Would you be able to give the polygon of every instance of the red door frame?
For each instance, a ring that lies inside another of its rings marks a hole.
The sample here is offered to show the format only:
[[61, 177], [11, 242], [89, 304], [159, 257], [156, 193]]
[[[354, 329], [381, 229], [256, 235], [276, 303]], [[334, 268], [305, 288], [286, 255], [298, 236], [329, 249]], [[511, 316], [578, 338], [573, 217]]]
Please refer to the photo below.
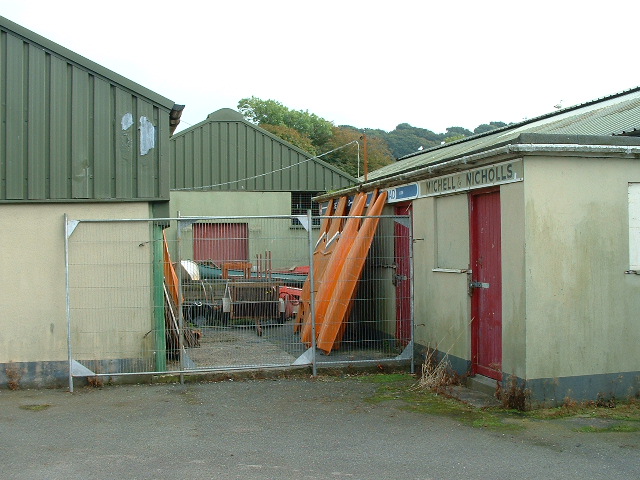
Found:
[[[398, 222], [394, 222], [394, 262], [396, 267], [393, 273], [394, 279], [396, 298], [396, 338], [405, 346], [412, 338], [411, 324], [412, 322], [412, 291], [411, 286], [412, 282], [411, 267], [411, 229], [408, 227]], [[410, 215], [409, 222], [412, 222], [412, 202], [407, 202], [394, 205], [394, 211], [395, 215]]]
[[502, 289], [501, 254], [501, 223], [500, 192], [499, 187], [490, 189], [476, 191], [469, 193], [470, 217], [470, 263], [472, 272], [470, 290], [472, 294], [471, 306], [472, 324], [471, 338], [472, 360], [472, 373], [479, 374], [498, 380], [502, 380]]

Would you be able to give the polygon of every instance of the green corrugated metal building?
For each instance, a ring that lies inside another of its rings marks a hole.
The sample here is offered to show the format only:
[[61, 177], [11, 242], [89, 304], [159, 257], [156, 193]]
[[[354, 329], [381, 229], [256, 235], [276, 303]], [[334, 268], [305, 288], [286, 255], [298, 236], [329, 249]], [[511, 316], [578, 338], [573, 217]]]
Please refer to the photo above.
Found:
[[[318, 205], [312, 203], [312, 197], [319, 193], [347, 187], [358, 183], [355, 178], [244, 119], [239, 112], [225, 108], [210, 114], [206, 120], [171, 137], [171, 192], [170, 211], [172, 216], [220, 216], [237, 217], [242, 216], [305, 215], [309, 208], [318, 214]], [[288, 242], [274, 242], [280, 245], [270, 247], [276, 265], [283, 268], [308, 263], [308, 249], [305, 243], [306, 233], [295, 220], [291, 222], [273, 222], [272, 234], [296, 244], [296, 249], [290, 248]], [[200, 238], [188, 228], [182, 236], [183, 254], [186, 258], [197, 258], [195, 244], [214, 239]], [[175, 232], [167, 231], [169, 240], [175, 240]], [[251, 252], [247, 251], [246, 262], [252, 259]], [[219, 219], [205, 222], [225, 223]], [[254, 241], [253, 250], [257, 248]]]
[[171, 137], [171, 161], [172, 167], [171, 190], [250, 191], [305, 191], [322, 192], [346, 187], [356, 183], [356, 179], [347, 174], [244, 119], [240, 112], [225, 108], [210, 114], [206, 120]]
[[[17, 373], [21, 386], [66, 383], [69, 368], [67, 335], [65, 214], [70, 219], [112, 219], [162, 217], [167, 215], [170, 186], [169, 138], [179, 121], [182, 107], [167, 99], [59, 45], [0, 16], [0, 230], [3, 238], [0, 264], [0, 384], [7, 384], [9, 368]], [[70, 242], [89, 242], [89, 263], [93, 264], [100, 246], [118, 240], [136, 246], [139, 264], [121, 262], [136, 270], [136, 275], [116, 274], [126, 293], [141, 285], [162, 285], [161, 274], [152, 279], [151, 263], [163, 256], [145, 245], [161, 237], [161, 227], [150, 228], [145, 222], [141, 227], [92, 229], [81, 226], [69, 235]], [[159, 352], [154, 359], [140, 349], [146, 332], [165, 322], [161, 311], [152, 307], [163, 302], [151, 297], [158, 289], [146, 287], [142, 308], [134, 308], [129, 297], [122, 295], [122, 306], [138, 313], [126, 315], [129, 334], [123, 341], [132, 346], [124, 353], [115, 353], [100, 343], [90, 348], [78, 359], [102, 361], [163, 360], [164, 334], [161, 328], [155, 340]], [[96, 321], [80, 315], [85, 322], [76, 320], [71, 329], [71, 336], [97, 327]], [[116, 316], [106, 316], [104, 338], [113, 338]], [[103, 278], [87, 271], [87, 279]], [[113, 257], [121, 261], [120, 250], [116, 249]]]
[[0, 133], [0, 202], [119, 201], [167, 201], [169, 197], [169, 137], [179, 118], [181, 106], [71, 51], [0, 16], [0, 72], [1, 76]]

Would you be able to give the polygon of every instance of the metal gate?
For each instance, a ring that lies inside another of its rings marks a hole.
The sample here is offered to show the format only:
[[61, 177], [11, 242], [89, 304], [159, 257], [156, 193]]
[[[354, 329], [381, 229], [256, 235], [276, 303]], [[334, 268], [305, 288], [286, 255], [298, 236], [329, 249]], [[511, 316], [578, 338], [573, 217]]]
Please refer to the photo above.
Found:
[[[311, 366], [314, 374], [321, 367], [387, 362], [404, 362], [413, 370], [413, 329], [398, 328], [396, 320], [397, 291], [395, 287], [397, 252], [397, 236], [396, 221], [408, 225], [407, 216], [376, 216], [377, 227], [358, 278], [343, 271], [331, 278], [334, 282], [351, 281], [348, 298], [329, 297], [343, 314], [325, 317], [323, 326], [316, 323], [317, 292], [328, 286], [326, 277], [320, 283], [313, 260], [326, 252], [319, 251], [322, 217], [307, 216], [192, 217], [161, 219], [81, 220], [65, 218], [69, 377], [70, 391], [75, 377], [114, 377], [129, 375], [185, 374], [203, 372]], [[328, 328], [332, 333], [329, 347], [317, 341]], [[343, 217], [339, 221], [365, 222], [368, 217]], [[216, 258], [203, 258], [203, 252], [212, 252]], [[350, 264], [350, 254], [343, 252], [345, 264]], [[412, 297], [413, 288], [402, 290]], [[405, 260], [412, 264], [411, 250]], [[304, 336], [309, 328], [314, 334]], [[299, 310], [307, 308], [306, 316]]]

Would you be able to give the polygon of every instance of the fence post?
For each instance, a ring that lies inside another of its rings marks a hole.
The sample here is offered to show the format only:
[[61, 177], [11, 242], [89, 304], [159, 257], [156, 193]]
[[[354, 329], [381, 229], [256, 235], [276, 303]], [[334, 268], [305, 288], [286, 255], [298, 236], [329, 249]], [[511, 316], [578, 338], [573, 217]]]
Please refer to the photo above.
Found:
[[310, 293], [310, 301], [309, 305], [311, 317], [312, 331], [312, 342], [311, 346], [312, 352], [311, 363], [312, 361], [312, 375], [317, 377], [316, 350], [316, 329], [315, 306], [314, 281], [314, 266], [313, 257], [314, 251], [312, 210], [310, 208], [307, 212], [308, 237], [309, 257], [309, 271]]
[[153, 278], [154, 332], [155, 370], [161, 372], [166, 371], [166, 343], [164, 297], [163, 280], [164, 282], [163, 256], [163, 226], [156, 222], [152, 222], [152, 238], [153, 252], [152, 256], [153, 268], [152, 266]]
[[409, 257], [410, 263], [409, 267], [410, 287], [410, 314], [411, 318], [410, 327], [410, 343], [411, 347], [410, 352], [411, 357], [410, 370], [411, 375], [415, 373], [415, 317], [414, 310], [415, 312], [414, 299], [414, 241], [413, 222], [412, 217], [413, 213], [413, 209], [411, 209], [409, 215], [408, 222], [409, 220]]
[[182, 274], [181, 261], [182, 257], [181, 244], [181, 235], [183, 226], [182, 224], [180, 210], [177, 213], [177, 258], [176, 263], [177, 267], [178, 287], [177, 309], [178, 311], [178, 334], [180, 366], [180, 383], [184, 385], [185, 358], [184, 331], [184, 323], [182, 303]]
[[64, 242], [65, 254], [65, 277], [66, 299], [67, 332], [68, 356], [68, 375], [69, 391], [73, 394], [74, 385], [73, 385], [72, 362], [73, 362], [72, 355], [71, 330], [70, 301], [70, 293], [69, 250], [69, 223], [68, 216], [65, 212], [64, 217], [64, 228], [65, 238]]

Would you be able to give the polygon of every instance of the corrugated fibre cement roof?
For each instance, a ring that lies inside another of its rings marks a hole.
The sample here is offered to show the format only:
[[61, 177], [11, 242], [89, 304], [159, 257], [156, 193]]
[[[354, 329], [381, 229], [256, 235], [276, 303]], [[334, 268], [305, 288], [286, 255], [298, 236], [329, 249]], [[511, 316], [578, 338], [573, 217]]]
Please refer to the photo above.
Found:
[[631, 90], [580, 105], [563, 109], [555, 112], [489, 132], [435, 147], [402, 158], [392, 164], [369, 173], [368, 177], [369, 181], [395, 175], [429, 165], [492, 149], [498, 146], [507, 144], [513, 141], [523, 133], [610, 136], [615, 135], [623, 135], [640, 130], [640, 87]]

